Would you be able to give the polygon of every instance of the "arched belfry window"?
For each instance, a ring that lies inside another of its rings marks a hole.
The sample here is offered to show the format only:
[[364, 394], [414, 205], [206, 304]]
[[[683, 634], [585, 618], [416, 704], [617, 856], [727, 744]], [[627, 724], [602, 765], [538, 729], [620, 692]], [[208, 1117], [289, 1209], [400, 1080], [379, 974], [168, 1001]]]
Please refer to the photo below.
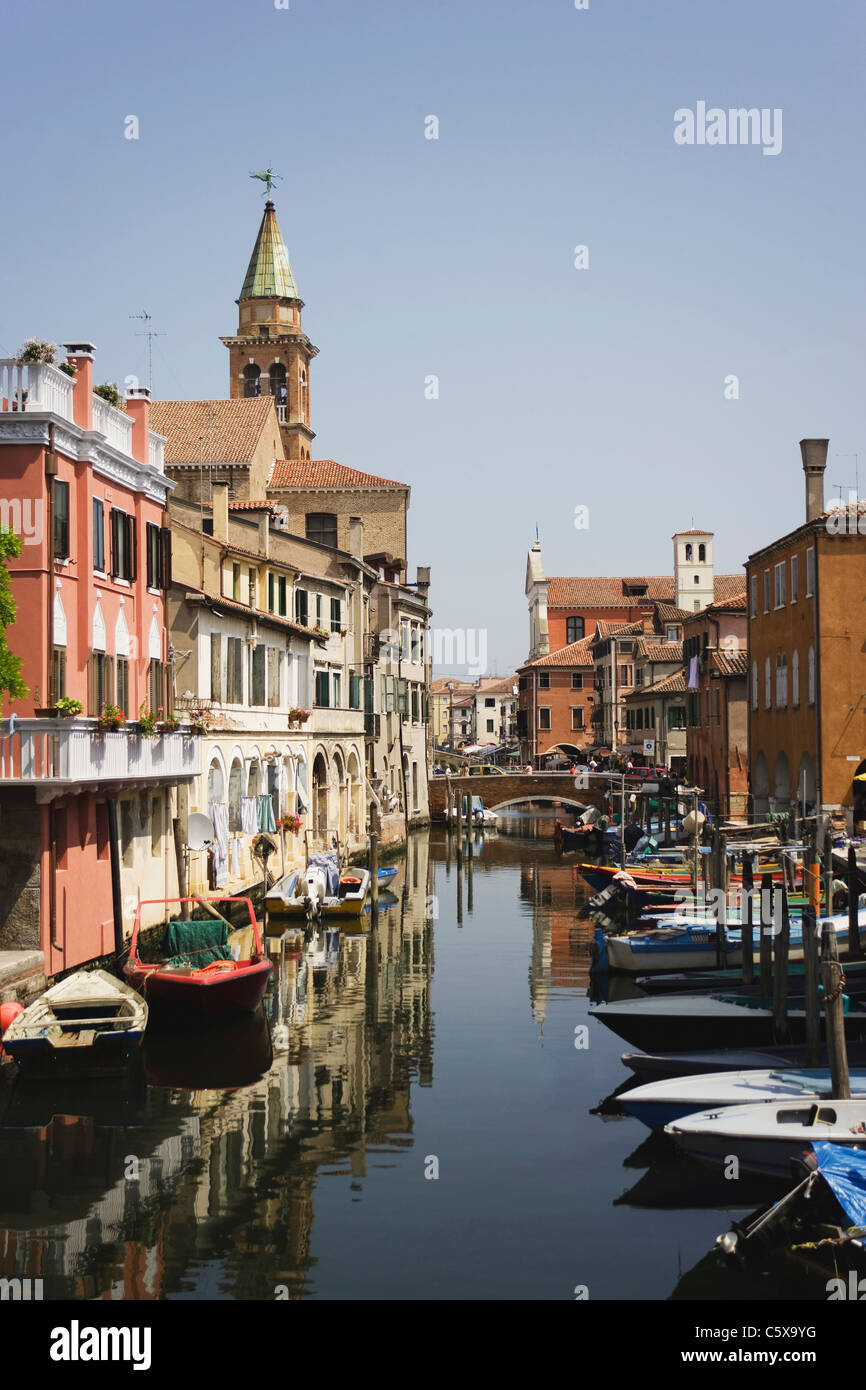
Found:
[[706, 562], [706, 546], [704, 543], [700, 543], [698, 549], [698, 559], [700, 563]]
[[269, 381], [270, 394], [276, 398], [277, 405], [285, 405], [287, 397], [287, 382], [285, 365], [279, 362], [275, 362], [270, 366]]
[[249, 363], [244, 369], [243, 378], [244, 392], [243, 390], [244, 397], [259, 397], [261, 389], [260, 374], [260, 369], [255, 363]]
[[685, 558], [686, 562], [692, 562], [693, 548], [691, 543], [686, 543], [685, 548]]

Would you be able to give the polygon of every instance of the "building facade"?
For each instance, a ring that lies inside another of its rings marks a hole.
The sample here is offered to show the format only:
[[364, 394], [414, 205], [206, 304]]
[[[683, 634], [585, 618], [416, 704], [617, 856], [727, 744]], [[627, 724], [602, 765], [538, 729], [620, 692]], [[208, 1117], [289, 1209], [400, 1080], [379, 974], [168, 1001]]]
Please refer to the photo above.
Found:
[[[198, 736], [175, 730], [165, 600], [171, 576], [166, 507], [172, 485], [163, 468], [163, 439], [150, 428], [148, 391], [132, 391], [122, 411], [94, 392], [92, 344], [68, 344], [65, 371], [47, 362], [22, 366], [11, 360], [0, 364], [0, 462], [11, 520], [24, 541], [22, 554], [8, 564], [18, 616], [10, 634], [30, 694], [11, 705], [12, 717], [0, 726], [0, 815], [5, 849], [0, 859], [0, 946], [43, 950], [46, 974], [52, 975], [119, 948], [139, 900], [176, 895], [178, 882], [172, 827], [179, 787], [190, 785], [198, 769]], [[57, 701], [75, 701], [80, 713], [60, 714]]]

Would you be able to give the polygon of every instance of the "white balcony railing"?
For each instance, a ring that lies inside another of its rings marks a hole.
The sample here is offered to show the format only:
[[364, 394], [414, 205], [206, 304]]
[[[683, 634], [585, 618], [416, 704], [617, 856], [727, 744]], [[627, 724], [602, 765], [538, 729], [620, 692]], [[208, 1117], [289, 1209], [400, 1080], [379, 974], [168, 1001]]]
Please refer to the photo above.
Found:
[[132, 439], [133, 421], [126, 413], [115, 408], [95, 393], [93, 399], [93, 429], [104, 435], [108, 443], [126, 455], [132, 457]]
[[128, 731], [101, 732], [93, 719], [18, 719], [10, 733], [10, 720], [0, 722], [0, 785], [21, 784], [123, 782], [187, 777], [199, 774], [201, 763], [200, 736], [178, 732], [146, 738]]
[[69, 422], [73, 421], [73, 379], [54, 365], [47, 364], [28, 364], [18, 365], [13, 358], [0, 359], [0, 411], [50, 411]]
[[149, 446], [148, 463], [162, 473], [164, 472], [164, 452], [165, 438], [150, 430], [149, 435]]

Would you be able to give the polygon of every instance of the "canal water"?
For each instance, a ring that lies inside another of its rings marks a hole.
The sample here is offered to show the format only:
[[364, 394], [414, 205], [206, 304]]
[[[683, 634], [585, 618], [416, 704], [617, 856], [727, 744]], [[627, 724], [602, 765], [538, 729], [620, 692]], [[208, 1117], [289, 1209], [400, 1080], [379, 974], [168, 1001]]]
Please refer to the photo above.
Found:
[[[759, 1203], [763, 1194], [703, 1172], [605, 1100], [626, 1077], [620, 1040], [588, 1015], [590, 922], [581, 914], [587, 891], [571, 862], [553, 855], [551, 816], [512, 815], [499, 834], [477, 835], [460, 871], [444, 828], [413, 837], [373, 929], [351, 935], [326, 929], [294, 939], [275, 957], [276, 977], [263, 1014], [212, 1033], [149, 1037], [140, 1066], [126, 1082], [61, 1088], [16, 1085], [3, 1092], [0, 1131], [0, 1275], [43, 1278], [44, 1299], [575, 1299], [647, 1300], [728, 1296], [722, 1280], [701, 1262], [720, 1232]], [[768, 1276], [750, 1296], [797, 1296]]]

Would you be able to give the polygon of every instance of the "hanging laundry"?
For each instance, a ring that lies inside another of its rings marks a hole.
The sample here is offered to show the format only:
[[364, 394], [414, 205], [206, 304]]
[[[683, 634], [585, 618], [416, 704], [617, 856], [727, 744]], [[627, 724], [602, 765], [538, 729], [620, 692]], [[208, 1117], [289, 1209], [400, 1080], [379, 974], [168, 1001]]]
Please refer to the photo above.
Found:
[[214, 872], [214, 886], [218, 888], [225, 885], [228, 875], [229, 829], [229, 811], [228, 804], [223, 802], [213, 802], [210, 807], [211, 820], [214, 826], [213, 860]]
[[230, 860], [231, 876], [236, 879], [241, 878], [241, 838], [235, 835], [230, 842]]
[[246, 797], [241, 799], [241, 829], [243, 834], [250, 835], [255, 835], [260, 828], [258, 824], [257, 802], [255, 797]]
[[689, 663], [688, 690], [697, 690], [699, 687], [699, 660], [697, 656], [692, 656]]
[[267, 794], [263, 794], [258, 797], [258, 832], [276, 832], [276, 824], [273, 809], [273, 803], [271, 797]]

